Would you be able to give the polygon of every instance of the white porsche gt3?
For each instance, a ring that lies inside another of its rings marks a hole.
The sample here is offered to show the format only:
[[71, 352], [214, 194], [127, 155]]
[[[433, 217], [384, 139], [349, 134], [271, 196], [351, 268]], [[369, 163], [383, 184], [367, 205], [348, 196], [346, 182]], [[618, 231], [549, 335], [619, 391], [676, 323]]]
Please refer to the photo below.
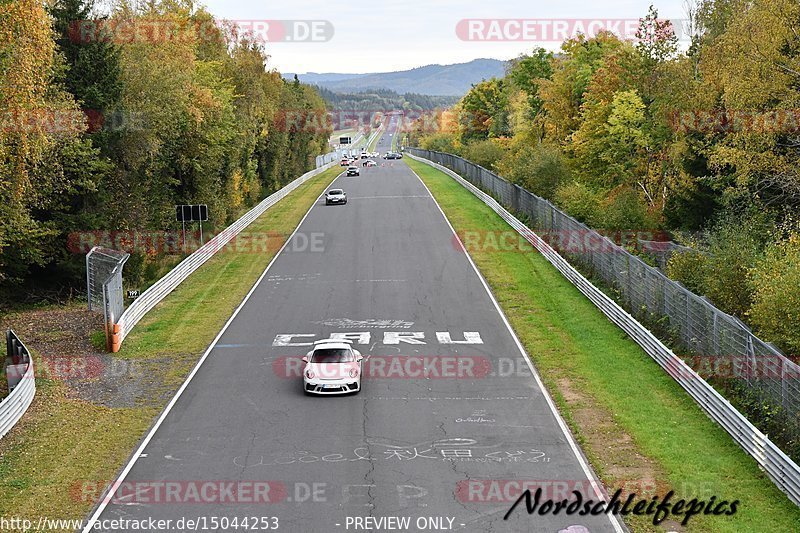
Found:
[[315, 348], [302, 358], [305, 365], [303, 372], [304, 388], [305, 394], [337, 394], [358, 393], [361, 389], [362, 363], [363, 359], [362, 355], [350, 346], [350, 341], [327, 339], [315, 342]]

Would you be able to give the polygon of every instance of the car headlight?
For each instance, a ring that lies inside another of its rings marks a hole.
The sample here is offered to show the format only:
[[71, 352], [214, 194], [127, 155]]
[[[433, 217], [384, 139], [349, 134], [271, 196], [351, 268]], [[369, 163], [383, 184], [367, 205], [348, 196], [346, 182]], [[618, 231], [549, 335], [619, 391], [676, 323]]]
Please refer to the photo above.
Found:
[[356, 378], [358, 375], [358, 370], [354, 368], [351, 368], [349, 374], [351, 378]]
[[308, 379], [313, 379], [315, 376], [314, 372], [310, 369], [308, 370], [306, 370], [305, 374]]

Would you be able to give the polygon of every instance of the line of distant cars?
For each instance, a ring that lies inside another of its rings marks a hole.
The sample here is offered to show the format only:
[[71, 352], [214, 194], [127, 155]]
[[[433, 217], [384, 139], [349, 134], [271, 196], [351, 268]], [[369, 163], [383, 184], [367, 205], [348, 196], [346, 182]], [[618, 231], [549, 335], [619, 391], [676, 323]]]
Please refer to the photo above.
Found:
[[[330, 189], [325, 196], [325, 205], [345, 205], [347, 201], [346, 193], [341, 189]], [[345, 172], [347, 177], [360, 176], [360, 170], [355, 163], [357, 158], [351, 157], [343, 157], [339, 165], [348, 167]], [[373, 167], [378, 165], [371, 157], [378, 157], [380, 153], [362, 150], [360, 157], [363, 167]], [[384, 154], [383, 158], [389, 160], [400, 159], [403, 157], [401, 153], [389, 151]]]
[[[364, 149], [358, 158], [349, 156], [343, 157], [340, 162], [340, 166], [347, 167], [355, 166], [356, 161], [360, 160], [363, 167], [377, 166], [377, 164], [374, 160], [374, 158], [380, 157], [379, 152], [368, 152]], [[399, 152], [390, 151], [385, 153], [382, 157], [387, 160], [402, 159], [403, 155]]]
[[345, 166], [354, 165], [357, 160], [365, 160], [369, 161], [371, 157], [372, 158], [376, 158], [380, 156], [379, 152], [369, 152], [363, 149], [359, 156], [357, 157], [346, 156], [341, 159], [340, 166]]

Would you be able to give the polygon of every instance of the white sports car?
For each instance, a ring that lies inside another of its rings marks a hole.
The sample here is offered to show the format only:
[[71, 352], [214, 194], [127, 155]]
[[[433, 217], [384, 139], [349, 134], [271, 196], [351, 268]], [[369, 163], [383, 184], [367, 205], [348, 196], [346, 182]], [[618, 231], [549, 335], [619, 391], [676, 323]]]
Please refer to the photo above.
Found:
[[349, 341], [327, 339], [315, 342], [315, 347], [302, 359], [306, 363], [303, 372], [304, 388], [305, 394], [335, 394], [358, 393], [361, 389], [362, 362], [364, 357], [350, 346]]

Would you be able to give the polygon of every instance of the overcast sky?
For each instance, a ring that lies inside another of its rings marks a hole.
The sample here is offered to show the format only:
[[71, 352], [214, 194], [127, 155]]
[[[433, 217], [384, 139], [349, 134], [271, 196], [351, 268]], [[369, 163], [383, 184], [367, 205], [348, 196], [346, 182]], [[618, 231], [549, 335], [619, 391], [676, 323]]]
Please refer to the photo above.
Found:
[[[341, 72], [354, 73], [402, 70], [434, 63], [446, 64], [464, 62], [477, 58], [509, 59], [540, 45], [555, 50], [560, 45], [549, 35], [550, 40], [538, 42], [506, 41], [477, 41], [460, 39], [456, 32], [457, 23], [464, 19], [516, 19], [564, 21], [572, 27], [580, 21], [607, 21], [634, 20], [645, 15], [652, 0], [461, 0], [381, 0], [369, 2], [302, 0], [271, 1], [257, 0], [202, 0], [215, 17], [239, 21], [283, 20], [324, 21], [333, 28], [333, 36], [325, 42], [291, 42], [269, 43], [266, 48], [271, 57], [271, 66], [283, 72]], [[654, 0], [661, 18], [685, 19], [684, 0]], [[512, 25], [504, 35], [514, 35]]]

